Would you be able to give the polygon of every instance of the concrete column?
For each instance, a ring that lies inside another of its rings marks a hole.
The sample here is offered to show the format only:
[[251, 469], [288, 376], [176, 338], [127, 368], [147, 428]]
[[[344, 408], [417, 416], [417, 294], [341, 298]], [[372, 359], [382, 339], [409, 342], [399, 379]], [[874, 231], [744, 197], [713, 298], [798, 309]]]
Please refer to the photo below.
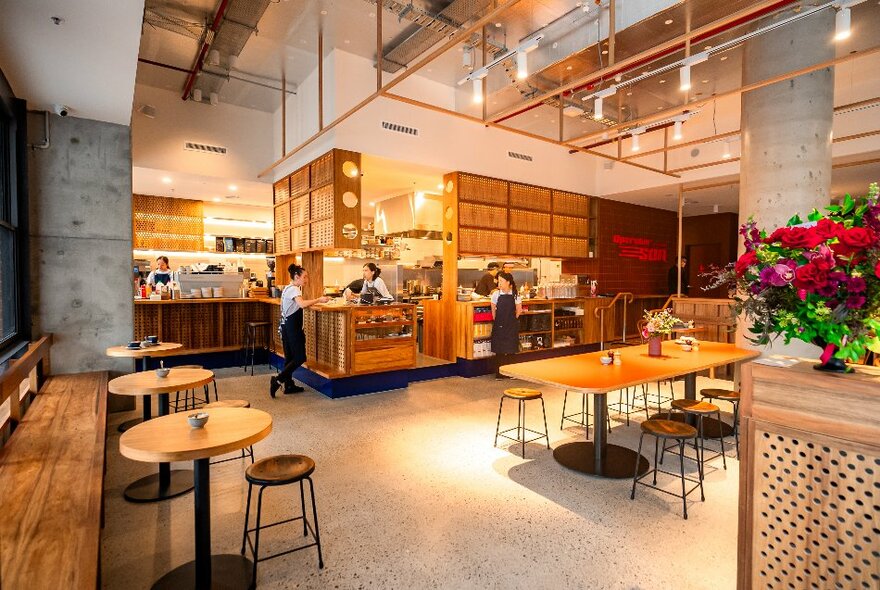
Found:
[[[739, 213], [741, 223], [752, 215], [760, 226], [769, 231], [782, 225], [797, 212], [804, 218], [813, 209], [829, 205], [832, 165], [831, 140], [833, 109], [834, 74], [833, 68], [826, 68], [742, 95], [741, 127], [742, 131]], [[746, 85], [834, 58], [834, 11], [829, 9], [747, 42], [744, 47], [742, 81]], [[816, 356], [818, 349], [810, 345], [783, 347], [781, 343], [773, 347], [772, 353]], [[738, 342], [745, 342], [739, 333]]]

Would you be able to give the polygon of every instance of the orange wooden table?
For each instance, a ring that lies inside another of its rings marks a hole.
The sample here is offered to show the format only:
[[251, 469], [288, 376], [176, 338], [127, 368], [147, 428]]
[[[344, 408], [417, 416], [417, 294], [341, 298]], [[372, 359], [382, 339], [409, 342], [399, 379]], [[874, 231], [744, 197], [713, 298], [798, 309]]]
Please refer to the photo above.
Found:
[[[608, 351], [561, 357], [502, 366], [501, 373], [515, 378], [593, 395], [595, 400], [594, 442], [582, 441], [561, 445], [554, 450], [554, 458], [566, 467], [589, 474], [612, 478], [633, 477], [637, 453], [631, 449], [607, 443], [607, 393], [624, 388], [684, 376], [686, 399], [696, 399], [696, 372], [719, 366], [749, 360], [758, 356], [760, 352], [738, 348], [731, 344], [708, 342], [701, 343], [699, 351], [685, 352], [671, 340], [662, 343], [663, 357], [649, 357], [646, 345], [620, 348], [622, 364], [603, 366], [598, 359]], [[642, 459], [640, 471], [647, 471], [647, 461]]]
[[[164, 342], [160, 342], [156, 344], [146, 347], [130, 348], [127, 346], [116, 346], [108, 347], [104, 353], [108, 356], [118, 358], [129, 358], [141, 360], [141, 371], [147, 371], [149, 359], [153, 357], [169, 356], [174, 354], [183, 347], [181, 343]], [[139, 418], [128, 420], [120, 424], [117, 429], [120, 432], [124, 432], [130, 428], [151, 418], [151, 401], [148, 395], [144, 398], [143, 413], [143, 419]]]

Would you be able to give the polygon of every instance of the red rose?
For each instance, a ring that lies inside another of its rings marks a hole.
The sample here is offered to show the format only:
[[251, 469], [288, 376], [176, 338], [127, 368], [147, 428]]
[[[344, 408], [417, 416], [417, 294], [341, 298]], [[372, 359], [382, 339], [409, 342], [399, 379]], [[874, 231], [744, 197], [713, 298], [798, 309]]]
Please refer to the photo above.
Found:
[[842, 256], [848, 256], [853, 253], [867, 248], [876, 242], [876, 237], [873, 231], [869, 228], [857, 227], [853, 227], [839, 234], [839, 243], [835, 249], [835, 254]]
[[812, 263], [809, 263], [799, 267], [795, 271], [795, 277], [792, 284], [797, 288], [812, 292], [825, 285], [828, 280], [828, 276], [827, 271]]
[[788, 248], [813, 248], [826, 240], [821, 235], [812, 228], [793, 227], [788, 229], [788, 231], [782, 234], [780, 240], [783, 247]]
[[820, 219], [815, 227], [814, 225], [814, 231], [817, 236], [822, 237], [823, 241], [834, 238], [839, 237], [845, 230], [844, 226], [827, 218]]
[[748, 251], [741, 256], [735, 263], [735, 273], [741, 277], [745, 274], [749, 267], [758, 264], [758, 260], [754, 251]]

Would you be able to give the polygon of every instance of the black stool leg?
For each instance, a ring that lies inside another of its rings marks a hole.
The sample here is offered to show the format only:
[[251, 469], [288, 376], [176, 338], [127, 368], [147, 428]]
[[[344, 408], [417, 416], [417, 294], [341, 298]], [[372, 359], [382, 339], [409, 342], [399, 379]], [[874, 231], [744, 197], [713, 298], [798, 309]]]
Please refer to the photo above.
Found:
[[544, 400], [542, 396], [541, 400], [542, 406], [542, 411], [544, 419], [545, 429], [545, 438], [547, 449], [550, 449], [549, 442], [549, 433], [547, 425], [546, 413]]
[[734, 422], [733, 427], [735, 442], [736, 457], [739, 461], [739, 432], [738, 409], [739, 402], [734, 402], [733, 405], [734, 410], [733, 414], [733, 418]]
[[717, 416], [719, 427], [719, 435], [718, 439], [720, 444], [722, 457], [723, 466], [724, 470], [728, 469], [726, 468], [726, 453], [724, 439], [722, 429], [721, 415], [720, 410], [717, 412]]
[[680, 473], [681, 477], [682, 491], [683, 511], [684, 519], [687, 520], [686, 489], [685, 479], [684, 472], [684, 441], [683, 439], [679, 441], [680, 463]]
[[315, 539], [317, 547], [319, 559], [319, 568], [323, 570], [324, 564], [322, 554], [320, 539], [318, 520], [314, 490], [314, 486], [311, 478], [307, 477], [306, 479], [309, 483], [315, 529]]
[[246, 509], [246, 517], [244, 527], [242, 543], [241, 552], [240, 550], [241, 555], [244, 555], [246, 546], [248, 530], [249, 518], [249, 514], [251, 502], [252, 490], [252, 484], [248, 482], [248, 491]]
[[[638, 472], [641, 454], [644, 433], [643, 431], [640, 435], [637, 457], [635, 463], [635, 467], [632, 487], [631, 494], [631, 500], [633, 500], [635, 495], [635, 491], [638, 477]], [[656, 449], [655, 451], [655, 461], [656, 459]]]
[[566, 406], [567, 400], [568, 390], [566, 390], [564, 394], [564, 398], [562, 412], [562, 417], [560, 423], [560, 429], [563, 429], [565, 417]]
[[[658, 457], [659, 437], [655, 437], [654, 467], [653, 472], [653, 484], [656, 485], [657, 483]], [[665, 441], [663, 445], [663, 451], [665, 455], [666, 446]], [[662, 455], [660, 459], [662, 465]]]
[[519, 433], [519, 427], [521, 423], [521, 434], [520, 438], [521, 444], [521, 455], [524, 460], [525, 431], [525, 415], [524, 400], [519, 400], [519, 411], [518, 413], [521, 417], [521, 421], [518, 425], [518, 435]]
[[301, 509], [303, 517], [303, 521], [304, 537], [308, 536], [308, 529], [307, 525], [305, 504], [304, 493], [304, 489], [303, 480], [300, 480]]
[[496, 427], [495, 441], [494, 442], [493, 447], [497, 447], [497, 439], [499, 434], [500, 426], [500, 420], [502, 413], [504, 397], [503, 395], [500, 400], [498, 417]]
[[261, 485], [258, 495], [255, 536], [253, 551], [254, 556], [253, 563], [252, 586], [254, 588], [256, 587], [258, 558], [258, 554], [260, 530], [262, 499], [263, 493], [266, 487]]
[[217, 383], [216, 378], [213, 382], [214, 391], [215, 397], [215, 401], [219, 401], [219, 399]]

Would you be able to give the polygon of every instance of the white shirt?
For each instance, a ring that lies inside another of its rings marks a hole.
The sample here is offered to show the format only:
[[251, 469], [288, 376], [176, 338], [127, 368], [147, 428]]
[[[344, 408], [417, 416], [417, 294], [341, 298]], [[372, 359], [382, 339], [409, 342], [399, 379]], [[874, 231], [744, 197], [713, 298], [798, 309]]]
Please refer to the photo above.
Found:
[[157, 275], [162, 275], [165, 279], [164, 283], [169, 284], [171, 280], [172, 271], [169, 269], [164, 271], [159, 269], [157, 269], [150, 272], [146, 280], [147, 284], [152, 285], [156, 285], [156, 279]]
[[510, 292], [504, 293], [497, 289], [491, 293], [490, 300], [493, 305], [497, 305], [499, 296], [502, 295], [514, 295], [514, 303], [520, 303], [522, 298], [516, 293]]
[[361, 292], [362, 293], [366, 292], [367, 289], [371, 287], [376, 289], [382, 297], [387, 298], [393, 298], [384, 282], [381, 277], [377, 277], [374, 281], [369, 281], [365, 280]]
[[301, 308], [297, 300], [298, 297], [302, 297], [302, 291], [301, 287], [289, 283], [282, 291], [281, 300], [281, 314], [284, 319], [295, 313]]

